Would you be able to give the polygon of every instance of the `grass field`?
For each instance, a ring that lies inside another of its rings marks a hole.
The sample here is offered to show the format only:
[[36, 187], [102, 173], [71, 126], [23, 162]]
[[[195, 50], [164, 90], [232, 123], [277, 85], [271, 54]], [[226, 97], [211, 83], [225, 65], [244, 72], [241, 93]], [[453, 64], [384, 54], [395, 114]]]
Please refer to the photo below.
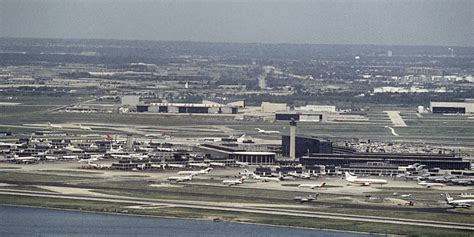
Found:
[[219, 219], [223, 221], [231, 221], [248, 223], [267, 224], [283, 226], [306, 227], [310, 228], [365, 232], [387, 234], [418, 236], [472, 236], [472, 232], [437, 228], [431, 228], [412, 226], [402, 226], [390, 224], [380, 224], [352, 221], [336, 221], [328, 219], [297, 217], [246, 213], [226, 211], [213, 211], [206, 210], [204, 213], [201, 209], [183, 208], [178, 208], [140, 209], [131, 209], [119, 204], [104, 202], [70, 200], [64, 199], [20, 197], [7, 195], [0, 195], [0, 200], [2, 200], [2, 204], [19, 205], [80, 210], [87, 211], [94, 211], [112, 213], [123, 213], [141, 215], [168, 217], [204, 219], [208, 220]]

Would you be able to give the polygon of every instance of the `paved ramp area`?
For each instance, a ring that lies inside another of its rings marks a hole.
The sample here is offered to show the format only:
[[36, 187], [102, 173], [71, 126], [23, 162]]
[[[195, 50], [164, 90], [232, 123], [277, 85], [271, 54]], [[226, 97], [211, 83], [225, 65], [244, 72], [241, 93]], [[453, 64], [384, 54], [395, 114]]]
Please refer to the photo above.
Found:
[[384, 111], [389, 117], [392, 123], [395, 127], [405, 127], [407, 126], [405, 122], [401, 116], [400, 115], [400, 111]]

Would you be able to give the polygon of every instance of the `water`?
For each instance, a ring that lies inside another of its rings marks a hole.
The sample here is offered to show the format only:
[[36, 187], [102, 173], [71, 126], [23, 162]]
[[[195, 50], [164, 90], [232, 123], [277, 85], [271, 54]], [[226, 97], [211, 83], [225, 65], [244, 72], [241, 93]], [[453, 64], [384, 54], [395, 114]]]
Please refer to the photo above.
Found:
[[271, 237], [288, 236], [315, 236], [336, 237], [349, 236], [353, 237], [366, 236], [372, 236], [367, 234], [337, 232], [303, 229], [279, 227], [265, 226], [224, 222], [217, 222], [196, 220], [176, 219], [130, 216], [83, 212], [23, 207], [0, 206], [0, 236], [181, 236], [185, 237], [194, 236], [224, 236], [228, 237], [241, 236], [267, 236]]

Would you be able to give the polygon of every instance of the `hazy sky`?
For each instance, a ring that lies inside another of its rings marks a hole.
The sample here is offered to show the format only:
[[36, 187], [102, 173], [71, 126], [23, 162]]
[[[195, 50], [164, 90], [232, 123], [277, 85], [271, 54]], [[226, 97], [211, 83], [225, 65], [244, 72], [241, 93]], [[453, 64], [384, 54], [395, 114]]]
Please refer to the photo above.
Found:
[[179, 40], [194, 41], [227, 42], [288, 43], [359, 44], [435, 45], [474, 46], [474, 0], [290, 0], [241, 1], [221, 0], [209, 0], [205, 1], [191, 0], [142, 1], [136, 0], [0, 0], [0, 37], [92, 38], [111, 39]]

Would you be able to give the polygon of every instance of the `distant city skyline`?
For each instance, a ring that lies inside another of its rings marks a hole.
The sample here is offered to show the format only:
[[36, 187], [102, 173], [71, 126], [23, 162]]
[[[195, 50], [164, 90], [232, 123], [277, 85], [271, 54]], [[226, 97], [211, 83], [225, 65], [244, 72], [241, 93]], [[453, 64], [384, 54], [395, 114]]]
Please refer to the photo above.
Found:
[[474, 9], [474, 0], [421, 0], [417, 1], [399, 0], [344, 0], [336, 1], [330, 0], [262, 1], [204, 0], [153, 1], [143, 0], [139, 1], [85, 0], [72, 1], [48, 0], [0, 0], [0, 37], [63, 38], [186, 41], [244, 43], [283, 43], [409, 45], [474, 46], [474, 17], [472, 13]]

